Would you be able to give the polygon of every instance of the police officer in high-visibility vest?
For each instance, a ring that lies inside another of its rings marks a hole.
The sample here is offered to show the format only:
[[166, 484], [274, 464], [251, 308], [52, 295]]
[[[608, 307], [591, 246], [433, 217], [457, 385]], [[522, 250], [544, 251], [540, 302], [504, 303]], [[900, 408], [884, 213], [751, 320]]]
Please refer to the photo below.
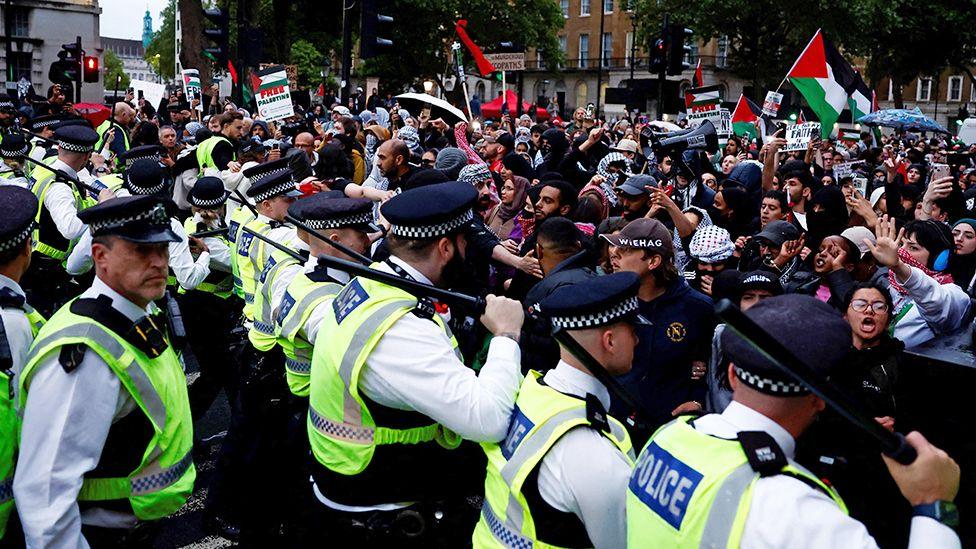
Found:
[[[544, 374], [530, 370], [520, 388], [506, 439], [498, 443], [481, 444], [489, 459], [482, 514], [473, 536], [474, 548], [542, 547], [623, 547], [626, 541], [625, 492], [635, 454], [624, 425], [607, 414], [611, 399], [608, 390], [569, 350], [562, 348], [557, 366]], [[637, 339], [634, 324], [647, 322], [638, 314], [637, 292], [641, 282], [634, 273], [618, 273], [561, 287], [538, 305], [556, 327], [575, 339], [611, 375], [622, 375], [630, 370]]]
[[[728, 372], [734, 399], [722, 413], [698, 417], [682, 416], [656, 431], [639, 456], [627, 490], [627, 547], [707, 547], [874, 548], [878, 546], [862, 524], [848, 515], [844, 503], [833, 489], [793, 460], [795, 441], [815, 420], [825, 403], [768, 360], [761, 350], [752, 346], [728, 328], [720, 338], [724, 353], [731, 361]], [[918, 453], [918, 458], [907, 467], [885, 457], [885, 463], [906, 499], [914, 506], [909, 548], [961, 547], [954, 529], [959, 517], [952, 502], [959, 488], [959, 466], [948, 456], [915, 431], [906, 437]], [[765, 299], [744, 313], [824, 376], [843, 366], [851, 342], [850, 328], [835, 309], [811, 297], [792, 294]]]
[[23, 158], [28, 152], [29, 147], [24, 137], [18, 134], [8, 134], [0, 144], [0, 185], [14, 185], [28, 190], [31, 182], [25, 164], [27, 163]]
[[158, 523], [151, 522], [175, 513], [189, 498], [196, 474], [192, 459], [193, 430], [182, 364], [172, 345], [167, 320], [153, 302], [163, 296], [166, 288], [168, 244], [178, 239], [169, 221], [175, 207], [170, 200], [149, 195], [116, 198], [83, 211], [80, 218], [91, 227], [96, 275], [92, 287], [60, 309], [37, 334], [20, 379], [20, 401], [23, 411], [20, 456], [14, 482], [14, 491], [28, 546], [41, 547], [109, 547], [150, 547]]
[[200, 173], [213, 175], [213, 171], [221, 172], [232, 167], [236, 160], [236, 155], [243, 126], [243, 115], [238, 112], [227, 112], [215, 116], [220, 126], [220, 131], [197, 145], [195, 155]]
[[19, 115], [17, 108], [18, 101], [15, 93], [14, 95], [5, 94], [0, 96], [0, 143], [8, 135], [19, 131], [18, 117]]
[[[239, 318], [242, 303], [233, 294], [233, 278], [230, 264], [231, 250], [225, 232], [200, 238], [209, 250], [209, 275], [193, 290], [180, 290], [178, 297], [187, 334], [187, 340], [200, 366], [200, 375], [190, 388], [190, 401], [195, 420], [202, 417], [209, 409], [221, 388], [231, 392], [237, 389], [233, 381], [233, 363], [226, 358], [231, 345], [230, 335]], [[184, 232], [192, 237], [193, 233], [226, 229], [224, 222], [224, 210], [228, 194], [220, 179], [212, 176], [199, 178], [186, 199], [191, 204], [192, 216], [187, 218], [183, 225]], [[191, 245], [191, 250], [198, 258], [203, 249]]]
[[[175, 289], [180, 288], [187, 290], [194, 289], [210, 275], [210, 252], [206, 244], [202, 240], [187, 236], [182, 223], [174, 217], [171, 221], [171, 230], [179, 239], [169, 245], [169, 268], [172, 273], [168, 283]], [[161, 197], [168, 196], [167, 180], [162, 165], [156, 160], [149, 158], [139, 158], [129, 165], [123, 175], [123, 188], [118, 191], [118, 196], [152, 196]], [[67, 260], [66, 269], [69, 274], [78, 275], [89, 271], [93, 266], [92, 242], [93, 236], [89, 230], [82, 234]], [[191, 252], [191, 244], [198, 251], [195, 259]]]
[[33, 225], [33, 212], [36, 208], [36, 198], [29, 191], [13, 186], [0, 186], [0, 541], [6, 536], [7, 542], [0, 542], [0, 546], [5, 546], [21, 535], [15, 518], [12, 524], [13, 528], [7, 528], [8, 519], [14, 514], [13, 483], [19, 427], [17, 401], [17, 385], [31, 344], [44, 319], [26, 301], [25, 294], [18, 282], [28, 267], [31, 257], [31, 232]]
[[50, 114], [34, 117], [30, 122], [28, 127], [31, 133], [37, 136], [30, 139], [30, 149], [29, 156], [36, 161], [40, 161], [49, 156], [53, 156], [57, 154], [57, 150], [53, 143], [47, 140], [53, 140], [56, 127], [56, 125], [68, 118], [65, 114]]
[[[325, 530], [356, 540], [363, 546], [461, 546], [466, 544], [478, 512], [461, 504], [439, 508], [435, 502], [479, 493], [484, 462], [471, 444], [458, 449], [462, 438], [478, 442], [498, 442], [505, 437], [521, 377], [518, 339], [524, 314], [519, 302], [489, 295], [481, 321], [492, 335], [485, 363], [478, 374], [466, 367], [456, 352], [457, 345], [443, 315], [451, 313], [445, 306], [382, 283], [359, 277], [352, 279], [336, 297], [320, 326], [313, 353], [307, 429], [314, 458], [312, 466], [313, 488]], [[449, 288], [462, 277], [466, 246], [465, 228], [471, 223], [477, 191], [468, 184], [449, 182], [415, 188], [392, 198], [380, 208], [391, 227], [386, 237], [391, 257], [373, 267], [397, 276]], [[439, 534], [448, 537], [433, 543]]]
[[[22, 283], [29, 300], [43, 315], [48, 316], [68, 299], [82, 290], [72, 282], [66, 272], [63, 265], [71, 250], [73, 241], [77, 240], [87, 228], [79, 218], [85, 197], [73, 183], [61, 180], [51, 172], [39, 168], [32, 189], [40, 204], [35, 218], [38, 227], [34, 235], [34, 257]], [[72, 176], [80, 177], [79, 172], [83, 171], [88, 163], [98, 136], [90, 127], [74, 124], [58, 128], [55, 135], [58, 142], [58, 156], [49, 165]], [[97, 199], [101, 202], [115, 196], [110, 190], [102, 190]]]
[[121, 164], [123, 154], [129, 150], [131, 146], [128, 132], [135, 122], [137, 113], [133, 107], [124, 101], [114, 103], [112, 115], [98, 126], [95, 130], [98, 135], [95, 150], [107, 158], [114, 155], [117, 164]]
[[[328, 314], [332, 299], [350, 279], [348, 273], [318, 264], [318, 256], [322, 255], [356, 261], [337, 248], [308, 235], [299, 228], [297, 235], [307, 241], [310, 251], [309, 258], [295, 277], [285, 287], [274, 289], [273, 298], [278, 342], [285, 353], [285, 370], [289, 389], [296, 397], [308, 397], [313, 345], [323, 319]], [[328, 191], [298, 200], [289, 209], [289, 213], [328, 238], [364, 255], [369, 255], [370, 239], [369, 234], [381, 231], [373, 222], [373, 204], [371, 200], [346, 198], [340, 191]], [[303, 415], [307, 410], [307, 400], [301, 411]]]

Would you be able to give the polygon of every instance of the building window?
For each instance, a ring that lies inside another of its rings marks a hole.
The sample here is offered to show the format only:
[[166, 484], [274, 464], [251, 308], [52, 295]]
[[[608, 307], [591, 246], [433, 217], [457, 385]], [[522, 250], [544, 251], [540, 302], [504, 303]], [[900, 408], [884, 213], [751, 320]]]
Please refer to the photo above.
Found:
[[613, 13], [613, 4], [614, 4], [613, 0], [603, 0], [603, 10], [605, 14], [609, 14]]
[[683, 61], [692, 65], [697, 64], [699, 52], [698, 43], [692, 36], [686, 43], [690, 48], [688, 53], [683, 56]]
[[927, 77], [918, 79], [916, 89], [916, 101], [926, 102], [931, 100], [932, 82], [932, 78]]
[[18, 82], [22, 77], [29, 81], [33, 80], [31, 75], [32, 67], [32, 53], [28, 52], [11, 52], [10, 59], [7, 60], [8, 67], [12, 70], [12, 75], [11, 82]]
[[948, 78], [947, 101], [958, 102], [962, 101], [962, 76], [953, 76]]
[[585, 108], [587, 104], [588, 98], [588, 88], [587, 83], [582, 81], [577, 84], [576, 91], [576, 108]]
[[601, 54], [603, 61], [603, 66], [606, 67], [610, 66], [613, 54], [612, 49], [612, 33], [604, 33], [602, 36], [602, 43]]
[[889, 77], [888, 82], [888, 86], [887, 101], [893, 101], [894, 99], [893, 86], [893, 82]]
[[727, 65], [727, 59], [729, 47], [728, 35], [722, 35], [717, 39], [716, 58], [716, 67], [721, 68], [725, 68]]
[[590, 16], [590, 0], [580, 0], [580, 16]]
[[629, 65], [632, 57], [632, 52], [634, 43], [634, 39], [633, 32], [626, 32], [625, 45], [626, 49], [625, 53], [625, 57]]
[[587, 68], [589, 51], [589, 38], [588, 34], [581, 34], [579, 37], [579, 51], [578, 55], [579, 69]]
[[568, 19], [569, 15], [570, 5], [569, 0], [560, 0], [560, 5], [563, 17]]
[[541, 51], [536, 50], [536, 65], [538, 69], [545, 69], [545, 62]]
[[15, 7], [10, 7], [10, 13], [12, 25], [12, 36], [17, 37], [29, 37], [29, 10], [25, 8]]

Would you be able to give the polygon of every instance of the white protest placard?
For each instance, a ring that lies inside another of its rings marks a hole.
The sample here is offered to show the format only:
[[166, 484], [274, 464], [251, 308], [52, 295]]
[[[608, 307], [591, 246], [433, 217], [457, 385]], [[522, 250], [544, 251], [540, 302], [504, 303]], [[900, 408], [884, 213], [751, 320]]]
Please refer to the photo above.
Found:
[[777, 114], [783, 98], [783, 94], [777, 92], [769, 91], [767, 94], [763, 104], [762, 113], [774, 118]]
[[184, 69], [181, 74], [182, 78], [184, 93], [188, 102], [192, 102], [192, 100], [201, 98], [202, 92], [202, 87], [198, 69]]
[[805, 151], [812, 137], [819, 134], [821, 126], [820, 122], [809, 122], [801, 124], [794, 124], [786, 127], [786, 136], [787, 144], [780, 152]]
[[293, 116], [294, 112], [286, 68], [282, 65], [276, 65], [254, 72], [256, 78], [253, 81], [253, 89], [259, 116], [266, 121], [276, 121]]
[[485, 54], [485, 58], [494, 66], [497, 71], [521, 71], [525, 70], [525, 53], [497, 53], [495, 54]]
[[834, 179], [838, 181], [843, 178], [850, 176], [859, 165], [863, 165], [865, 161], [853, 161], [851, 162], [847, 162], [835, 164], [832, 167]]
[[727, 138], [731, 136], [733, 132], [732, 117], [731, 110], [722, 108], [724, 109], [720, 109], [720, 122], [716, 127], [718, 136]]
[[130, 79], [130, 86], [134, 91], [135, 97], [139, 97], [139, 92], [142, 91], [142, 95], [146, 103], [155, 108], [159, 106], [165, 94], [165, 85], [152, 82], [134, 79]]
[[715, 105], [712, 109], [696, 111], [687, 113], [688, 127], [691, 128], [696, 128], [702, 124], [706, 120], [711, 120], [714, 126], [718, 129], [721, 123], [722, 111], [719, 107], [719, 105]]

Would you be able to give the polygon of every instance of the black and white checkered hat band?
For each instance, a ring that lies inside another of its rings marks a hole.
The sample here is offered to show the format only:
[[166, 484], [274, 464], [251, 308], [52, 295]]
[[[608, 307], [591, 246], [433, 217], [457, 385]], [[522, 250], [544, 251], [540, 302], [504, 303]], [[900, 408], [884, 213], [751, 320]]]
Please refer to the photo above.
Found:
[[290, 169], [288, 166], [266, 172], [261, 172], [253, 174], [251, 176], [247, 176], [250, 182], [254, 183], [261, 179], [268, 177], [277, 175], [285, 172]]
[[310, 219], [306, 220], [306, 224], [311, 228], [316, 230], [331, 229], [368, 224], [373, 222], [373, 218], [371, 210], [361, 213], [345, 217], [322, 220], [323, 219]]
[[139, 160], [146, 159], [155, 160], [153, 161], [160, 162], [161, 156], [157, 153], [150, 155], [126, 158], [125, 163], [125, 167], [128, 168], [132, 166], [132, 164]]
[[422, 239], [435, 238], [449, 234], [473, 220], [473, 210], [469, 209], [453, 219], [447, 222], [435, 225], [414, 226], [396, 225], [392, 225], [391, 234], [404, 238], [415, 239]]
[[13, 157], [22, 156], [27, 154], [29, 150], [29, 146], [25, 143], [21, 149], [17, 150], [8, 150], [0, 146], [0, 155], [7, 157]]
[[31, 129], [35, 132], [40, 131], [49, 126], [56, 124], [60, 122], [59, 120], [49, 120], [45, 121], [37, 121], [31, 124]]
[[32, 221], [24, 230], [14, 236], [0, 242], [0, 252], [5, 252], [23, 244], [36, 226], [36, 223]]
[[810, 392], [803, 385], [793, 382], [777, 380], [762, 377], [735, 366], [734, 370], [738, 378], [747, 385], [763, 393], [775, 395], [801, 395]]
[[154, 209], [142, 212], [138, 214], [121, 218], [113, 218], [94, 221], [90, 224], [90, 229], [93, 234], [103, 230], [123, 227], [131, 223], [149, 220], [158, 223], [163, 220], [159, 219], [159, 214], [155, 207]]
[[94, 150], [94, 146], [91, 144], [84, 145], [68, 142], [62, 140], [58, 142], [58, 146], [63, 149], [67, 151], [82, 153], [92, 152]]
[[259, 202], [281, 195], [283, 195], [289, 192], [297, 190], [293, 181], [289, 179], [290, 180], [275, 185], [268, 190], [258, 194], [253, 197], [255, 202]]
[[159, 185], [149, 188], [135, 186], [129, 180], [125, 180], [125, 187], [134, 195], [155, 195], [160, 193], [166, 188], [166, 182], [162, 181]]
[[0, 100], [0, 109], [13, 109], [15, 108], [14, 103], [10, 100]]
[[638, 302], [636, 297], [631, 297], [611, 308], [597, 313], [568, 317], [552, 316], [551, 321], [554, 326], [566, 329], [582, 329], [610, 324], [619, 319], [638, 310]]
[[194, 206], [200, 208], [214, 208], [223, 205], [226, 201], [226, 195], [224, 196], [212, 199], [201, 199], [190, 195], [188, 198], [189, 202]]

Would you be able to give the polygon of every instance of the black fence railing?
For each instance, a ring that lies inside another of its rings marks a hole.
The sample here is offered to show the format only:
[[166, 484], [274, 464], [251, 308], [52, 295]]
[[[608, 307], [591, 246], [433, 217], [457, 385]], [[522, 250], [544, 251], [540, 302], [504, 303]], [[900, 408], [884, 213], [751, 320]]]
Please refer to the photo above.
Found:
[[[541, 60], [535, 59], [526, 59], [524, 68], [528, 71], [548, 71], [552, 70], [573, 71], [594, 71], [601, 66], [601, 60], [597, 58], [571, 58], [557, 65], [548, 64]], [[724, 69], [727, 65], [726, 57], [712, 56], [699, 56], [691, 58], [690, 64], [694, 67], [700, 57], [704, 69]], [[602, 59], [602, 70], [629, 70], [631, 66], [631, 59], [627, 57], [612, 57]], [[635, 70], [647, 70], [649, 56], [636, 56], [633, 63]]]

